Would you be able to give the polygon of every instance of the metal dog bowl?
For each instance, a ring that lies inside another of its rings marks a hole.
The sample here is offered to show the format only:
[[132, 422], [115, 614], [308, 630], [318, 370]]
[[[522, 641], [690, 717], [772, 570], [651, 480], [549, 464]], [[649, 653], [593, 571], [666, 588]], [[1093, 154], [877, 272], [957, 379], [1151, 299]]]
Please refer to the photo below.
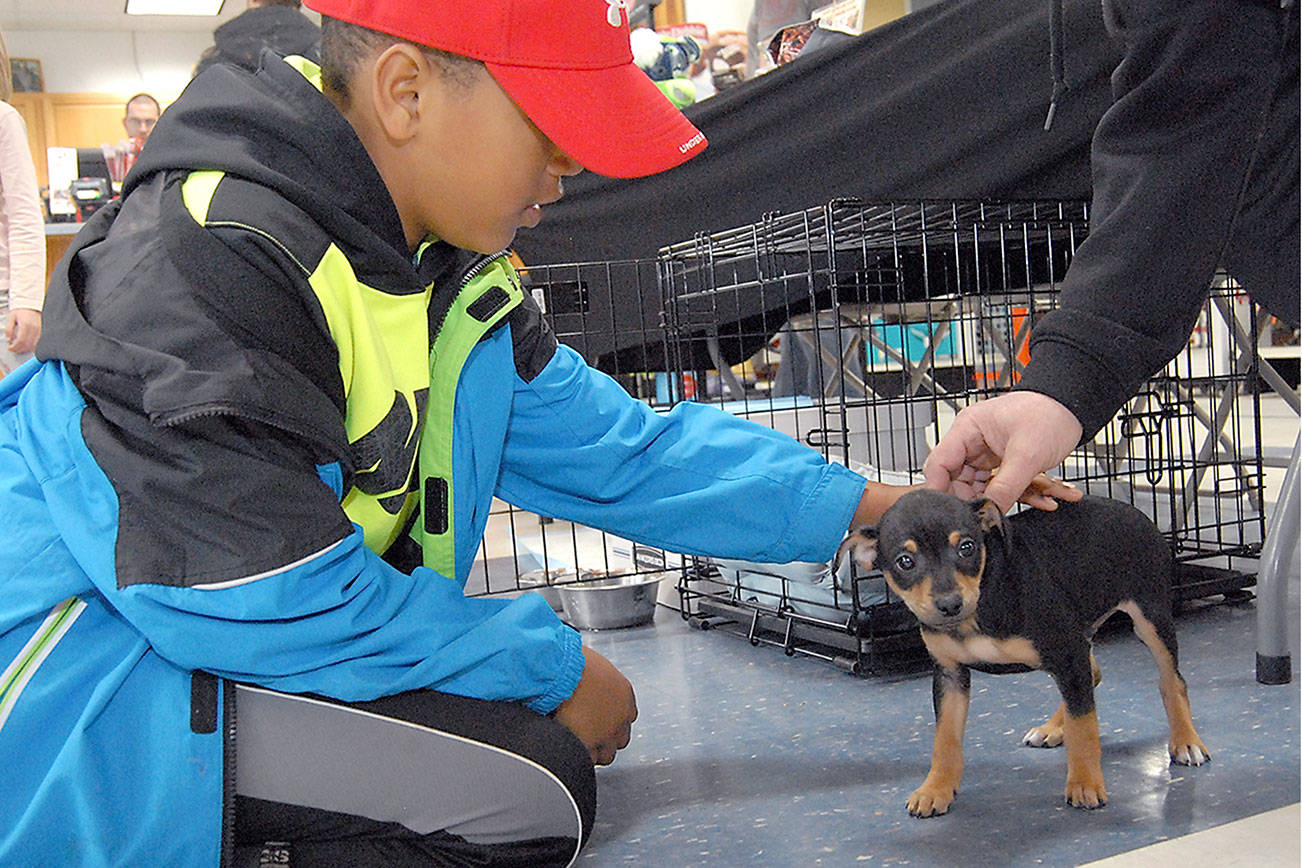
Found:
[[563, 608], [558, 585], [586, 580], [592, 576], [591, 572], [584, 570], [576, 571], [572, 569], [564, 568], [548, 570], [539, 569], [520, 574], [517, 580], [519, 588], [540, 593], [555, 611], [561, 612]]
[[599, 630], [629, 627], [650, 623], [654, 616], [659, 585], [666, 573], [655, 573], [646, 575], [629, 575], [567, 585], [556, 588], [561, 598], [565, 620], [578, 629]]

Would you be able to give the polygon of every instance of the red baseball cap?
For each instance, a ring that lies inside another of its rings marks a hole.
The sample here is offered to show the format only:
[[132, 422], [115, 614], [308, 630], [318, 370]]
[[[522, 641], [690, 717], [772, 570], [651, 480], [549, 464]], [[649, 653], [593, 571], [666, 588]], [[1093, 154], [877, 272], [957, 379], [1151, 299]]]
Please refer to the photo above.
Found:
[[411, 42], [482, 61], [500, 86], [555, 145], [590, 171], [610, 177], [639, 177], [667, 170], [700, 153], [707, 144], [705, 136], [682, 115], [632, 60], [627, 17], [630, 0], [305, 0], [304, 5], [323, 15], [402, 38]]

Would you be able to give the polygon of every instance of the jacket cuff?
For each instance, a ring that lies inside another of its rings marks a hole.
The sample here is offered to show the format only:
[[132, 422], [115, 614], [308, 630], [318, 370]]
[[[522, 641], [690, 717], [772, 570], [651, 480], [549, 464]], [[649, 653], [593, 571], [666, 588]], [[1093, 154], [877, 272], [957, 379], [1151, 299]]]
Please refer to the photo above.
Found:
[[575, 629], [562, 625], [558, 636], [561, 658], [557, 670], [557, 676], [544, 694], [525, 704], [533, 710], [545, 715], [550, 713], [573, 694], [582, 676], [585, 665], [581, 638]]
[[855, 511], [863, 495], [867, 481], [864, 477], [837, 463], [829, 463], [820, 482], [816, 485], [798, 510], [778, 545], [771, 553], [772, 563], [786, 563], [796, 561], [815, 563], [830, 561], [848, 531]]
[[1164, 364], [1161, 348], [1153, 340], [1095, 316], [1081, 312], [1061, 310], [1049, 313], [1033, 333], [1030, 347], [1031, 359], [1015, 389], [1042, 393], [1057, 400], [1075, 415], [1082, 427], [1081, 444], [1089, 442], [1136, 392], [1144, 380]]

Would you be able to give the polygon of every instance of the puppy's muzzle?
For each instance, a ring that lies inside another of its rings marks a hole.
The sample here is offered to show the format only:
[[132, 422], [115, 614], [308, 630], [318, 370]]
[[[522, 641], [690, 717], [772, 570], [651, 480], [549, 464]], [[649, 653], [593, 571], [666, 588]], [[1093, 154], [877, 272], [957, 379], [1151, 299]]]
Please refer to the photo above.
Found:
[[938, 613], [947, 618], [953, 618], [960, 614], [963, 608], [964, 602], [962, 595], [958, 592], [954, 592], [941, 595], [935, 598], [933, 602]]

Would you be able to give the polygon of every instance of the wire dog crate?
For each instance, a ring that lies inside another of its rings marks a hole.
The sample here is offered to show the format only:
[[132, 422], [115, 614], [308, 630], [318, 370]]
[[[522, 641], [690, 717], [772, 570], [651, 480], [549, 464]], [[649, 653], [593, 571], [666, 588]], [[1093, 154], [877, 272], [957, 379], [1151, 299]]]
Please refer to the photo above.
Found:
[[[538, 265], [523, 267], [520, 272], [525, 289], [531, 293], [558, 339], [580, 353], [590, 364], [614, 376], [629, 393], [654, 405], [657, 377], [662, 380], [667, 367], [656, 262], [651, 259]], [[573, 522], [529, 512], [494, 499], [484, 536], [466, 587], [467, 595], [513, 595], [523, 591], [540, 591], [558, 611], [562, 608], [556, 586], [614, 576], [681, 570], [681, 557], [633, 543]]]
[[[1059, 282], [1087, 231], [1087, 204], [1079, 202], [948, 202], [880, 203], [840, 200], [803, 212], [769, 215], [755, 224], [663, 248], [659, 262], [671, 400], [703, 400], [783, 431], [872, 478], [888, 482], [916, 481], [928, 450], [964, 405], [1014, 386], [1029, 358], [1028, 334], [1039, 318], [1056, 305]], [[1220, 279], [1186, 350], [1140, 392], [1097, 437], [1068, 457], [1058, 474], [1092, 493], [1130, 502], [1150, 516], [1170, 539], [1178, 564], [1177, 599], [1247, 596], [1242, 589], [1253, 583], [1264, 529], [1255, 318], [1252, 306], [1234, 285]], [[876, 574], [832, 576], [827, 564], [765, 565], [692, 558], [685, 564], [679, 588], [681, 614], [696, 626], [739, 632], [753, 642], [826, 659], [854, 673], [878, 672], [919, 647], [913, 619]]]

